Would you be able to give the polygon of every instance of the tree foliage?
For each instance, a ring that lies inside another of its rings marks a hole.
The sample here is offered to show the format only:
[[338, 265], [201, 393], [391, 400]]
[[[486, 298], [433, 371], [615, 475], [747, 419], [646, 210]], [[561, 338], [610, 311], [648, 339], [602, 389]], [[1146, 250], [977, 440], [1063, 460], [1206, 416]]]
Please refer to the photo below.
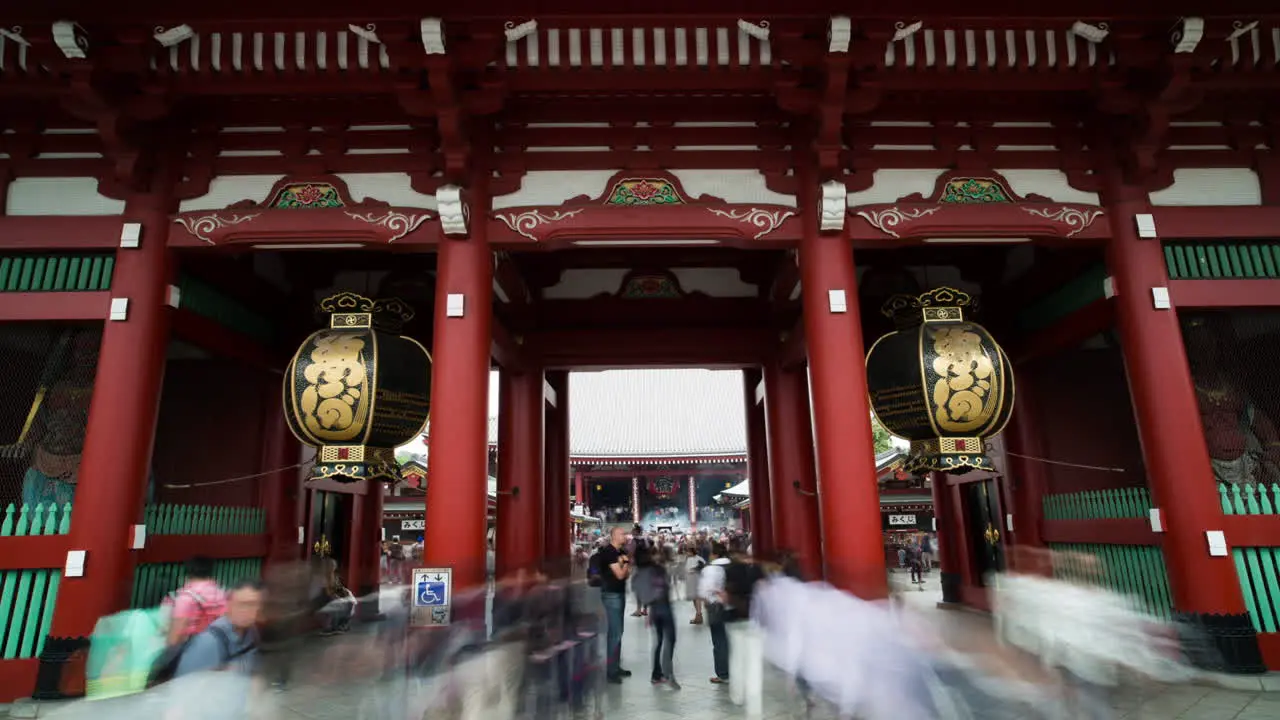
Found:
[[878, 420], [873, 414], [871, 419], [873, 435], [873, 446], [875, 454], [880, 454], [892, 448], [892, 436], [889, 432]]

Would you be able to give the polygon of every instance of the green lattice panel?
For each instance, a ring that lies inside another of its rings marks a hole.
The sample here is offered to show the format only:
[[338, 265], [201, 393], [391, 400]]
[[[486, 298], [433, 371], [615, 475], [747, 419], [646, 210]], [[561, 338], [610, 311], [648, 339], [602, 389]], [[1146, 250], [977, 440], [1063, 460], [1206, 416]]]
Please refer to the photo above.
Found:
[[1058, 543], [1052, 543], [1048, 546], [1055, 551], [1096, 557], [1100, 567], [1100, 575], [1070, 554], [1054, 561], [1054, 576], [1068, 581], [1097, 585], [1130, 598], [1138, 608], [1157, 617], [1168, 619], [1172, 616], [1172, 601], [1165, 562], [1161, 548], [1153, 546]]
[[1146, 488], [1128, 487], [1062, 494], [1046, 495], [1042, 501], [1042, 507], [1045, 518], [1051, 520], [1085, 520], [1131, 518], [1147, 518], [1152, 505], [1150, 495]]
[[144, 519], [149, 534], [156, 535], [249, 535], [265, 533], [265, 512], [262, 508], [164, 504], [146, 506]]
[[79, 254], [75, 255], [55, 254], [16, 254], [0, 256], [0, 292], [53, 292], [104, 291], [110, 288], [114, 264], [114, 256], [107, 254]]
[[[40, 655], [51, 624], [62, 573], [60, 569], [27, 569], [23, 570], [0, 570], [0, 659], [32, 658]], [[16, 507], [11, 503], [5, 510], [3, 519], [0, 523], [0, 537], [13, 537], [64, 534], [69, 533], [71, 505], [41, 505]]]
[[1200, 243], [1182, 242], [1165, 242], [1164, 250], [1169, 279], [1267, 279], [1280, 278], [1280, 243], [1268, 242], [1235, 243], [1229, 242]]
[[[161, 603], [167, 595], [180, 588], [185, 580], [185, 569], [182, 563], [155, 563], [141, 565], [136, 568], [131, 604], [132, 608], [142, 608], [153, 607]], [[243, 579], [260, 579], [262, 569], [262, 558], [257, 558], [215, 560], [214, 566], [214, 579], [225, 588]]]

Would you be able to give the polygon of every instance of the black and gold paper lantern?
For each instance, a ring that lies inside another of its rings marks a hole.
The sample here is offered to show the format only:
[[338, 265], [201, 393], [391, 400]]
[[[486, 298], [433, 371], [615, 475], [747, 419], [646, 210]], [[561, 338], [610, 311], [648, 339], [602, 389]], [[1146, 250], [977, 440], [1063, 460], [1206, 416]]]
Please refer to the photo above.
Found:
[[285, 416], [296, 438], [317, 448], [316, 462], [311, 472], [312, 478], [328, 478], [343, 482], [367, 480], [394, 482], [402, 479], [394, 449], [419, 437], [427, 423], [430, 406], [431, 359], [427, 350], [418, 342], [397, 333], [413, 317], [413, 309], [398, 299], [372, 300], [346, 291], [321, 301], [320, 309], [330, 314], [329, 328], [314, 333], [303, 342], [289, 364], [284, 383]]
[[911, 441], [911, 455], [905, 469], [910, 472], [937, 471], [959, 474], [973, 469], [994, 470], [985, 452], [985, 439], [999, 433], [1008, 421], [1014, 404], [1014, 383], [1011, 365], [1002, 349], [982, 326], [964, 319], [965, 309], [975, 306], [970, 294], [944, 286], [917, 296], [894, 296], [881, 311], [894, 320], [897, 330], [878, 339], [868, 353], [866, 363], [870, 404], [881, 424], [892, 433]]

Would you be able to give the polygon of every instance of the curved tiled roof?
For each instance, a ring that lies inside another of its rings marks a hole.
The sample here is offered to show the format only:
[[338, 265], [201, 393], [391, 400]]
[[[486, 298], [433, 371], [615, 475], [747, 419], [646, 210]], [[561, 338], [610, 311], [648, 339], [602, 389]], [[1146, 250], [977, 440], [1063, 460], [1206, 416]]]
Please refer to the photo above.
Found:
[[736, 370], [676, 369], [630, 369], [571, 373], [569, 377], [571, 457], [583, 458], [734, 456], [746, 454], [746, 440], [743, 374]]

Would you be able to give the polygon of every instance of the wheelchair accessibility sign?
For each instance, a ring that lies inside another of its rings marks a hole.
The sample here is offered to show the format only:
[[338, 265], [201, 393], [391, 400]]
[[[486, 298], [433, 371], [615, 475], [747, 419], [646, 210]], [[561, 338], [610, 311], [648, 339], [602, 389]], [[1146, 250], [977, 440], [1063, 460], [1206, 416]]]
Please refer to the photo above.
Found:
[[413, 597], [412, 604], [413, 625], [427, 627], [449, 625], [451, 613], [452, 568], [419, 568], [413, 570], [411, 592]]

